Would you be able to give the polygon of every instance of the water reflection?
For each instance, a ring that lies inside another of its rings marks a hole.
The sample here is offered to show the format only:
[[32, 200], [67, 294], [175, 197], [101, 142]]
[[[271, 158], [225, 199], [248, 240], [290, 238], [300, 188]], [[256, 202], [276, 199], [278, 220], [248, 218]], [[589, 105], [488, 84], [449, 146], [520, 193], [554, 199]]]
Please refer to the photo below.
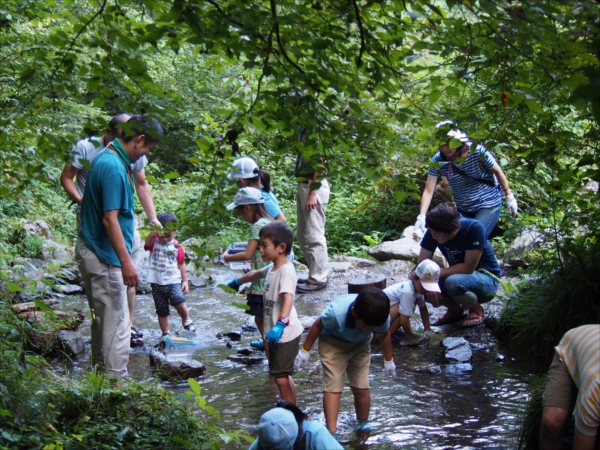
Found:
[[[440, 347], [393, 348], [398, 374], [394, 380], [384, 376], [381, 351], [374, 345], [370, 378], [372, 394], [371, 419], [376, 426], [375, 430], [359, 436], [352, 432], [355, 422], [352, 396], [347, 386], [343, 394], [338, 426], [342, 441], [348, 449], [382, 449], [404, 448], [427, 449], [516, 448], [517, 418], [528, 400], [526, 387], [529, 374], [542, 372], [546, 368], [502, 349], [502, 353], [508, 356], [505, 363], [495, 362], [497, 348], [473, 351], [473, 372], [453, 374], [447, 371]], [[219, 333], [234, 330], [244, 324], [248, 316], [240, 309], [231, 305], [232, 301], [244, 301], [216, 288], [209, 287], [191, 291], [187, 298], [191, 318], [195, 321], [198, 334], [195, 340], [198, 346], [194, 358], [206, 366], [207, 374], [199, 380], [208, 402], [221, 412], [223, 426], [228, 429], [246, 429], [253, 437], [260, 416], [277, 401], [278, 389], [269, 378], [267, 364], [247, 366], [229, 361], [227, 356], [236, 354], [236, 349], [248, 347], [257, 334], [243, 332], [241, 342], [232, 343], [233, 349], [226, 346], [227, 340], [214, 337]], [[136, 327], [144, 333], [146, 344], [144, 348], [132, 350], [129, 371], [134, 379], [142, 381], [152, 377], [147, 352], [160, 336], [151, 296], [138, 296], [135, 320]], [[312, 416], [324, 420], [322, 412], [322, 380], [317, 351], [315, 346], [308, 368], [295, 375], [299, 406]], [[295, 303], [299, 315], [317, 316], [326, 304], [299, 300]], [[76, 297], [62, 304], [63, 309], [81, 308], [88, 312], [85, 297]], [[218, 284], [228, 280], [232, 274], [215, 268], [210, 272]], [[188, 389], [186, 383], [168, 384], [169, 388], [182, 393]], [[172, 320], [172, 331], [181, 330], [177, 315]], [[81, 327], [82, 334], [89, 337], [89, 319]], [[85, 370], [86, 361], [73, 365], [71, 370]]]

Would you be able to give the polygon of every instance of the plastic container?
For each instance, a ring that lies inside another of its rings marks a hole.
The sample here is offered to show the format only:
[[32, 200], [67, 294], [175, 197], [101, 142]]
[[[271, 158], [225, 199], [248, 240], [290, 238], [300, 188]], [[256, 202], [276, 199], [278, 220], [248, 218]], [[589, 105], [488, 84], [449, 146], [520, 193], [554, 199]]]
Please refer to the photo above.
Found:
[[170, 336], [165, 339], [166, 348], [165, 346], [165, 352], [166, 362], [172, 362], [176, 361], [187, 362], [191, 362], [196, 345], [192, 339], [173, 337]]
[[[245, 251], [248, 243], [246, 242], [237, 242], [230, 244], [227, 248], [227, 254], [236, 254], [241, 253]], [[240, 270], [247, 271], [251, 270], [251, 260], [246, 260], [244, 261], [237, 261], [229, 263], [228, 265], [231, 270]]]

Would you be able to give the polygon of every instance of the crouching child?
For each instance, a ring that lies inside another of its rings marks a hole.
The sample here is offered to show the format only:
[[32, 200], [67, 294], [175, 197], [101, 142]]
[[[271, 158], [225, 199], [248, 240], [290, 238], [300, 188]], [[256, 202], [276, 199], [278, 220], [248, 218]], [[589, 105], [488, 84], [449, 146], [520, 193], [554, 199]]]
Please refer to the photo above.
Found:
[[323, 370], [324, 386], [323, 403], [327, 429], [332, 433], [336, 433], [342, 392], [344, 387], [344, 374], [347, 374], [353, 395], [358, 424], [355, 430], [367, 430], [370, 410], [369, 370], [370, 362], [370, 344], [373, 332], [377, 333], [383, 350], [385, 374], [394, 377], [395, 373], [389, 329], [390, 321], [389, 315], [390, 303], [388, 296], [381, 290], [376, 288], [369, 288], [358, 294], [348, 294], [337, 297], [327, 306], [322, 314], [312, 325], [296, 360], [296, 368], [299, 369], [308, 363], [310, 351], [315, 340], [319, 339], [318, 350]]
[[229, 285], [237, 290], [241, 284], [264, 278], [266, 279], [264, 287], [264, 316], [265, 348], [269, 361], [269, 372], [277, 384], [282, 399], [294, 404], [296, 400], [295, 386], [292, 377], [295, 359], [298, 353], [300, 337], [304, 330], [298, 319], [296, 310], [294, 306], [294, 297], [296, 289], [296, 274], [293, 264], [289, 262], [288, 258], [293, 242], [293, 231], [288, 225], [282, 222], [272, 222], [260, 228], [259, 237], [259, 247], [263, 260], [274, 263], [259, 270], [252, 271], [232, 281]]

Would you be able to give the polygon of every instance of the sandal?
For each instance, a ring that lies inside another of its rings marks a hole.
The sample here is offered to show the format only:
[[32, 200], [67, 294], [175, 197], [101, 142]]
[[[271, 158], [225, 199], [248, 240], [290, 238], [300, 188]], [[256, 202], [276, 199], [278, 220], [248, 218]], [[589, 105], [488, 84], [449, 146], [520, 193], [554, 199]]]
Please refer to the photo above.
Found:
[[447, 311], [439, 315], [434, 323], [431, 324], [434, 326], [439, 326], [448, 324], [456, 322], [462, 320], [465, 316], [464, 312], [457, 314], [451, 312], [448, 309]]
[[182, 324], [184, 329], [191, 332], [196, 332], [196, 329], [192, 320], [189, 320]]
[[485, 311], [482, 310], [479, 314], [478, 312], [476, 317], [471, 317], [471, 312], [463, 321], [462, 319], [461, 326], [463, 328], [473, 327], [482, 323], [485, 319]]
[[130, 346], [130, 347], [134, 348], [135, 347], [140, 347], [144, 346], [144, 343], [143, 334], [138, 332], [134, 327], [131, 327]]

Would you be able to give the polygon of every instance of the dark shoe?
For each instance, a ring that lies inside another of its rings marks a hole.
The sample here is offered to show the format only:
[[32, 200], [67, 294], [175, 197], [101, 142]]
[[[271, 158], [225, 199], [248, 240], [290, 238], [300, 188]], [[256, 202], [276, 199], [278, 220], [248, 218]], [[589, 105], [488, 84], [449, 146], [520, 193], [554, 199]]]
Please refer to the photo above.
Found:
[[134, 348], [135, 347], [140, 347], [144, 346], [144, 343], [143, 334], [138, 332], [134, 327], [131, 327], [130, 346], [130, 347]]
[[188, 331], [193, 332], [195, 333], [196, 331], [193, 321], [189, 320], [187, 322], [183, 324], [183, 328]]
[[296, 290], [302, 292], [310, 292], [317, 291], [323, 289], [327, 287], [327, 283], [318, 283], [320, 284], [311, 283], [307, 281], [307, 282], [302, 284], [298, 284]]
[[308, 279], [306, 278], [298, 278], [297, 283], [298, 284], [304, 284], [308, 283]]

